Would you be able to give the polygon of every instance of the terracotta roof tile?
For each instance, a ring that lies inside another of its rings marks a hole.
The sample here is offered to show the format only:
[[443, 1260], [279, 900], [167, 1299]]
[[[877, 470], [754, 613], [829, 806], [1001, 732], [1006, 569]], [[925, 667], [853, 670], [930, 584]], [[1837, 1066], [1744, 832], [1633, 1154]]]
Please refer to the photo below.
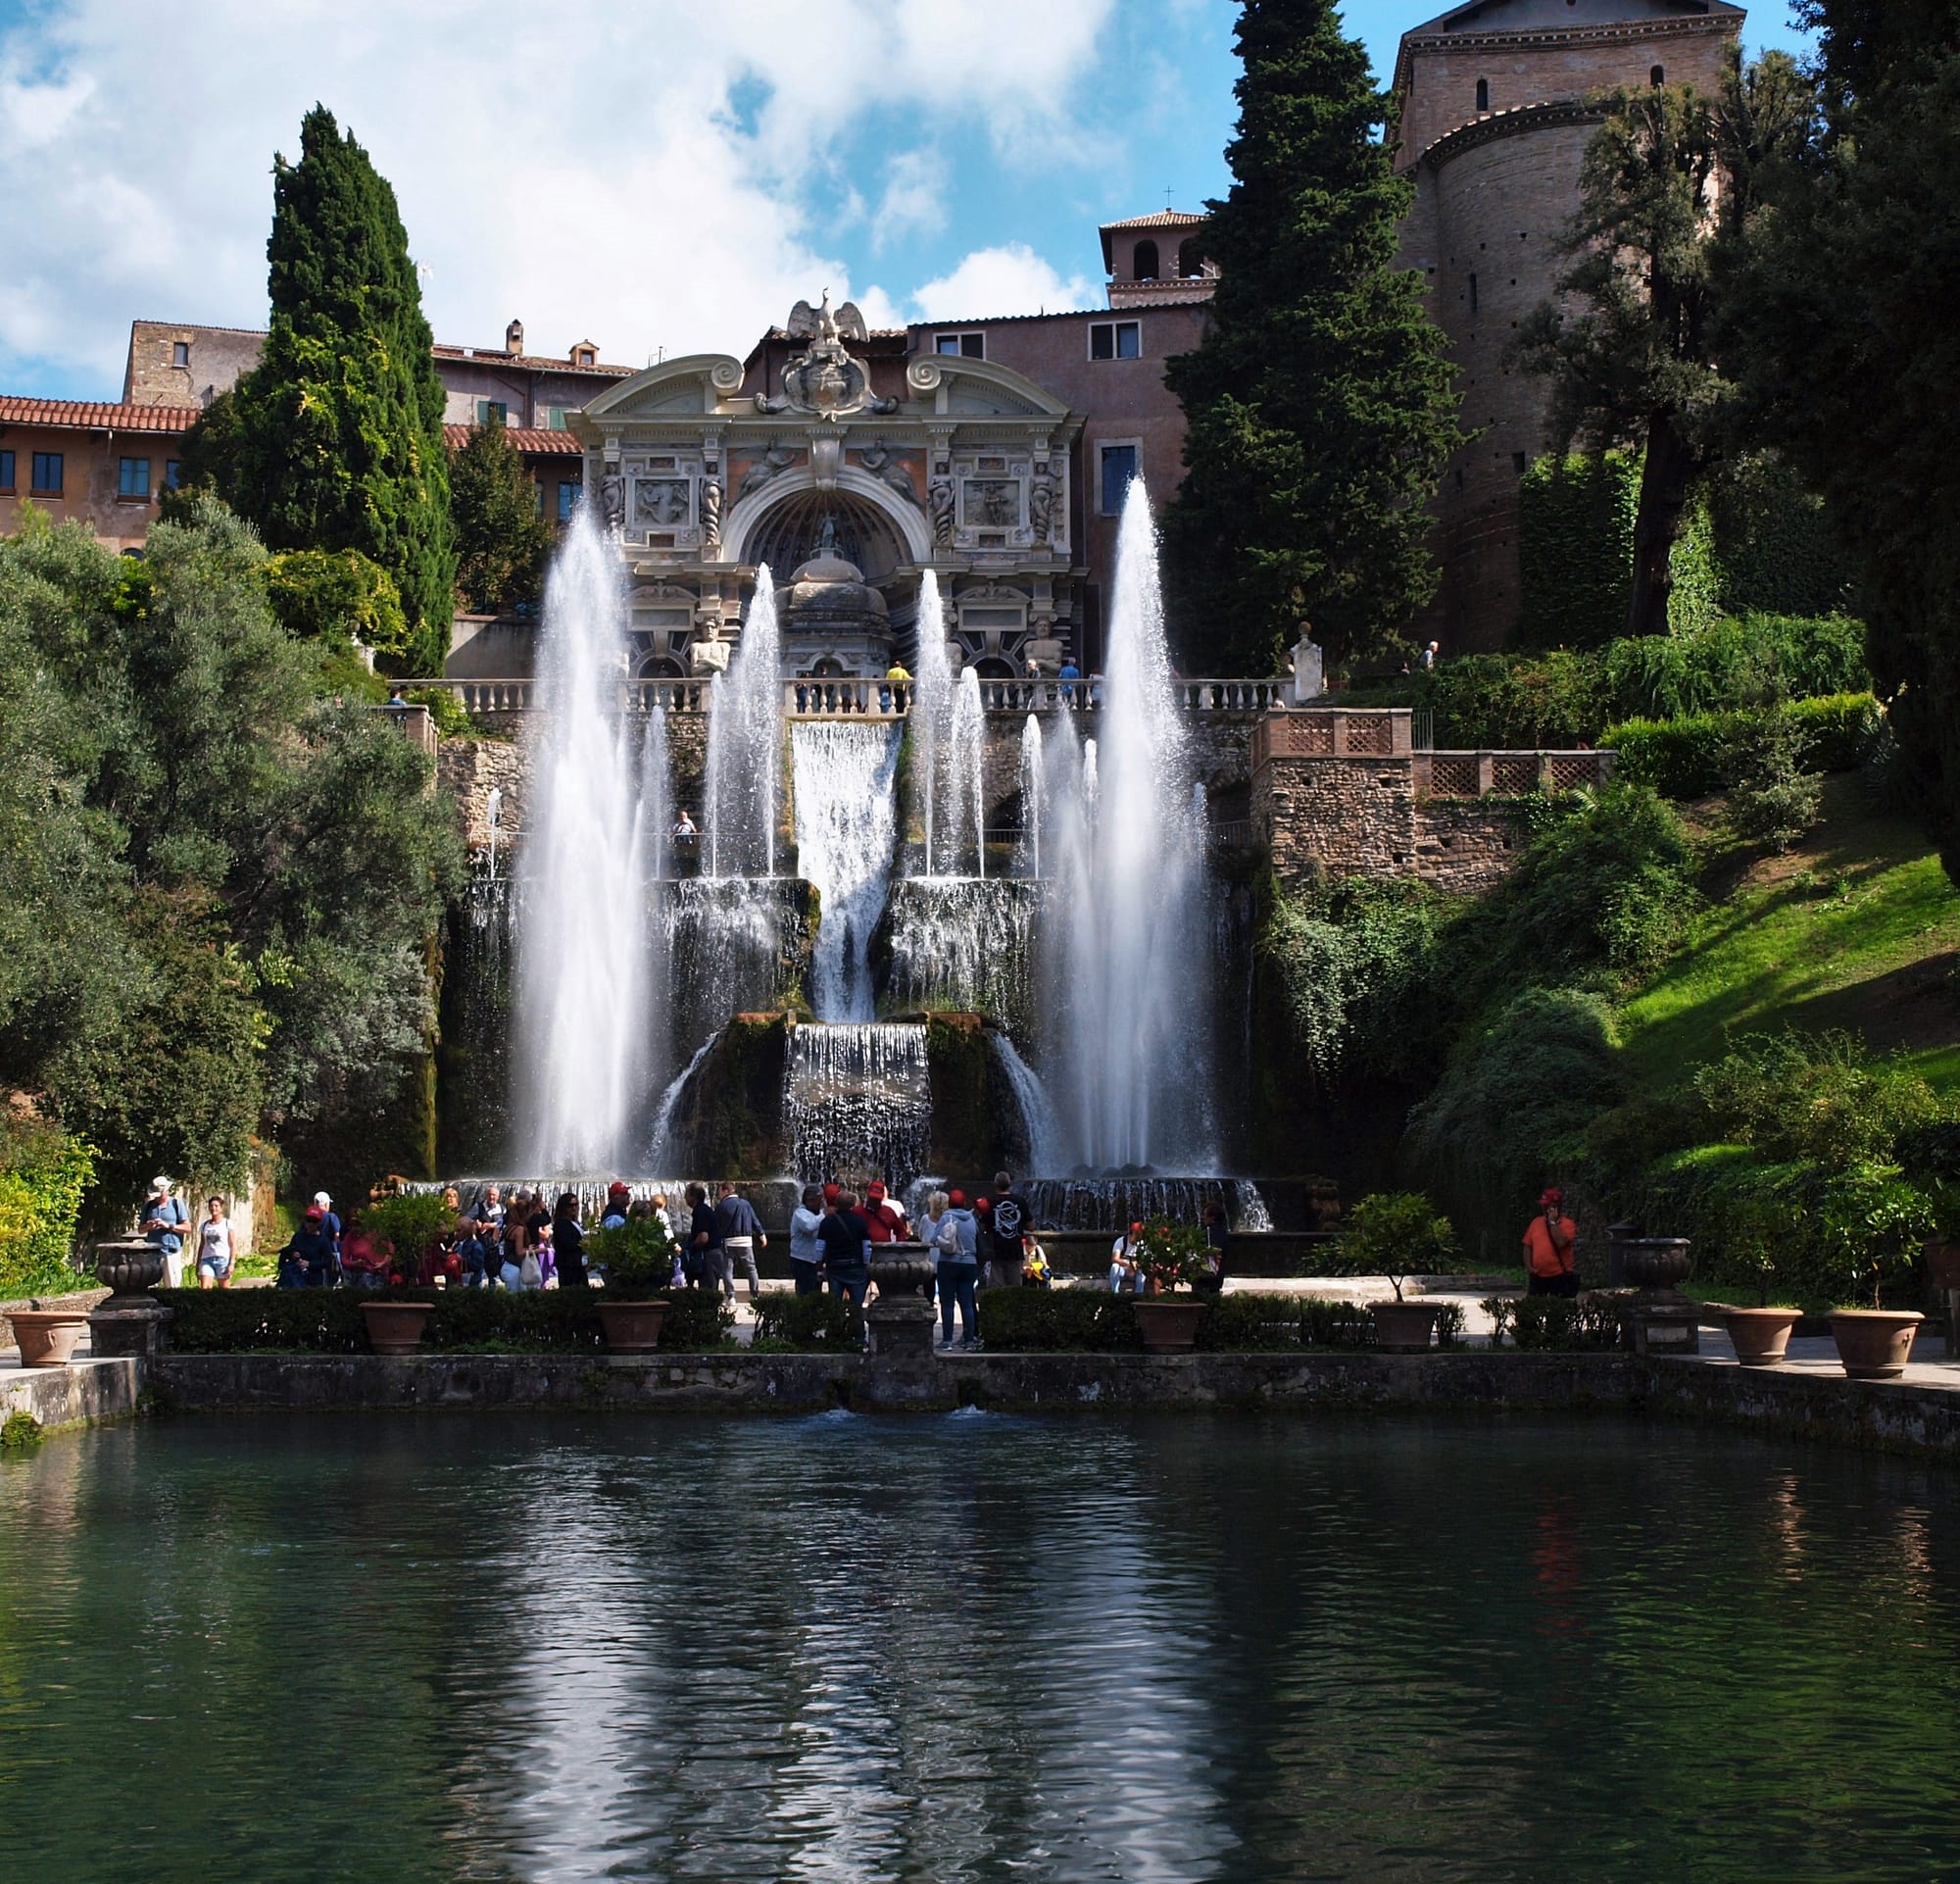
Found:
[[1202, 214], [1167, 210], [1147, 215], [1115, 221], [1099, 225], [1103, 230], [1186, 226], [1206, 222], [1208, 218]]
[[186, 432], [201, 415], [198, 408], [77, 401], [0, 395], [0, 423], [34, 423], [69, 427], [173, 433]]
[[435, 342], [431, 351], [436, 357], [455, 360], [469, 359], [471, 363], [527, 371], [605, 375], [624, 378], [641, 372], [640, 368], [603, 363], [588, 367], [572, 365], [568, 358], [508, 354], [499, 348], [487, 347], [466, 349], [459, 345]]
[[[507, 427], [505, 432], [513, 444], [521, 454], [576, 457], [582, 455], [583, 447], [570, 431], [541, 428]], [[449, 423], [444, 426], [446, 444], [452, 449], [459, 449], [467, 442], [473, 427], [467, 424]]]

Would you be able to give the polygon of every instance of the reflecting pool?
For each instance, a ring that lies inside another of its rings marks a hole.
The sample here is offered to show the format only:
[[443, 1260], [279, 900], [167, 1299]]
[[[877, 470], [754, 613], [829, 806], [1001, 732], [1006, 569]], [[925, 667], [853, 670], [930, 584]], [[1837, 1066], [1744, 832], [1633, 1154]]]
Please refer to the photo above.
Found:
[[862, 1417], [837, 1413], [776, 1422], [508, 1416], [175, 1419], [60, 1439], [0, 1463], [0, 1846], [31, 1875], [95, 1880], [513, 1879], [1376, 1880], [1923, 1879], [1960, 1875], [1960, 1485], [1946, 1473], [1668, 1424], [1455, 1419]]

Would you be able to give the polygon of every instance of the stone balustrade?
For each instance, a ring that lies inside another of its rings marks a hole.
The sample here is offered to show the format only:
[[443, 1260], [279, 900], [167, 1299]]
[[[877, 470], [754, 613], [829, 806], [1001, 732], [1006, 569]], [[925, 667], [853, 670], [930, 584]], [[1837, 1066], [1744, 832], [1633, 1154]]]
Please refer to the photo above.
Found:
[[1524, 796], [1535, 792], [1555, 793], [1601, 785], [1612, 776], [1615, 753], [1587, 749], [1568, 751], [1437, 751], [1412, 754], [1415, 790], [1419, 799], [1466, 799]]

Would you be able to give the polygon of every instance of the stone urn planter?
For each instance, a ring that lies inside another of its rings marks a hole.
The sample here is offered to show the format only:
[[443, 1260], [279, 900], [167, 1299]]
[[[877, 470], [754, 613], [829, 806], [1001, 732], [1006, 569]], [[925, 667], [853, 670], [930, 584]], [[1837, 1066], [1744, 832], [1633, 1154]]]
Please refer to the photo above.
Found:
[[1620, 1245], [1626, 1280], [1642, 1290], [1674, 1291], [1691, 1270], [1690, 1241], [1685, 1238], [1623, 1238]]
[[655, 1352], [659, 1345], [668, 1300], [661, 1298], [632, 1301], [598, 1301], [597, 1308], [609, 1350], [615, 1353], [642, 1354]]
[[935, 1316], [931, 1299], [934, 1271], [930, 1254], [918, 1243], [874, 1245], [867, 1271], [877, 1294], [864, 1314], [873, 1353], [923, 1359], [931, 1357]]
[[1145, 1350], [1152, 1353], [1191, 1352], [1194, 1348], [1199, 1326], [1209, 1306], [1207, 1302], [1192, 1298], [1161, 1297], [1136, 1301], [1134, 1311]]
[[431, 1303], [383, 1301], [360, 1304], [371, 1349], [378, 1356], [402, 1357], [417, 1353], [428, 1320], [436, 1306]]
[[1916, 1332], [1924, 1316], [1917, 1311], [1838, 1310], [1831, 1316], [1833, 1334], [1846, 1377], [1874, 1381], [1900, 1377], [1908, 1361]]
[[1744, 1366], [1776, 1366], [1784, 1363], [1788, 1340], [1802, 1313], [1792, 1308], [1759, 1307], [1726, 1309], [1721, 1317], [1734, 1347], [1739, 1363]]
[[1426, 1353], [1431, 1349], [1439, 1309], [1438, 1305], [1412, 1301], [1397, 1300], [1391, 1302], [1374, 1302], [1368, 1307], [1376, 1328], [1376, 1345], [1379, 1351], [1395, 1354]]
[[113, 1292], [88, 1317], [96, 1358], [153, 1357], [162, 1352], [173, 1311], [159, 1303], [151, 1292], [166, 1276], [164, 1253], [146, 1239], [117, 1239], [96, 1244], [92, 1262], [98, 1281]]
[[90, 1320], [87, 1312], [81, 1310], [11, 1310], [8, 1315], [24, 1368], [53, 1368], [67, 1365]]

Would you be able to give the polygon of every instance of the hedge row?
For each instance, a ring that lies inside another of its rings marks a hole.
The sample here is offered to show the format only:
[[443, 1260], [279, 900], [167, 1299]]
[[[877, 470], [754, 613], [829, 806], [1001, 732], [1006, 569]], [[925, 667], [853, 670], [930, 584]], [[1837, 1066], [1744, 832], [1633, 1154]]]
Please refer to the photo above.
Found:
[[1576, 1298], [1542, 1297], [1493, 1298], [1482, 1304], [1493, 1319], [1492, 1346], [1509, 1344], [1522, 1351], [1610, 1352], [1624, 1346], [1623, 1306], [1617, 1297], [1582, 1295]]
[[[990, 1289], [979, 1297], [979, 1334], [986, 1348], [1003, 1352], [1125, 1352], [1142, 1350], [1133, 1298], [1092, 1288], [1058, 1290]], [[1363, 1305], [1316, 1298], [1247, 1292], [1217, 1297], [1200, 1324], [1196, 1346], [1207, 1352], [1248, 1352], [1309, 1349], [1358, 1350], [1375, 1346], [1375, 1323]], [[1454, 1345], [1461, 1335], [1462, 1314], [1456, 1304], [1444, 1304], [1439, 1311], [1439, 1338], [1444, 1346]]]
[[[257, 1288], [237, 1290], [159, 1290], [157, 1298], [174, 1311], [169, 1338], [173, 1351], [185, 1353], [266, 1352], [362, 1354], [370, 1351], [360, 1304], [378, 1300], [427, 1300], [435, 1305], [423, 1345], [432, 1352], [601, 1353], [606, 1347], [596, 1292], [580, 1289], [512, 1292], [499, 1289], [287, 1290]], [[713, 1292], [684, 1289], [671, 1292], [662, 1333], [662, 1351], [695, 1352], [722, 1346], [732, 1326], [733, 1314]]]
[[1665, 720], [1635, 719], [1606, 729], [1600, 743], [1618, 753], [1617, 774], [1631, 782], [1645, 783], [1668, 798], [1692, 799], [1726, 790], [1740, 782], [1748, 747], [1746, 736], [1770, 714], [1787, 713], [1801, 730], [1801, 765], [1806, 771], [1825, 772], [1854, 769], [1868, 759], [1883, 727], [1883, 713], [1872, 694], [1858, 693], [1800, 700], [1784, 707], [1740, 712], [1700, 714]]

